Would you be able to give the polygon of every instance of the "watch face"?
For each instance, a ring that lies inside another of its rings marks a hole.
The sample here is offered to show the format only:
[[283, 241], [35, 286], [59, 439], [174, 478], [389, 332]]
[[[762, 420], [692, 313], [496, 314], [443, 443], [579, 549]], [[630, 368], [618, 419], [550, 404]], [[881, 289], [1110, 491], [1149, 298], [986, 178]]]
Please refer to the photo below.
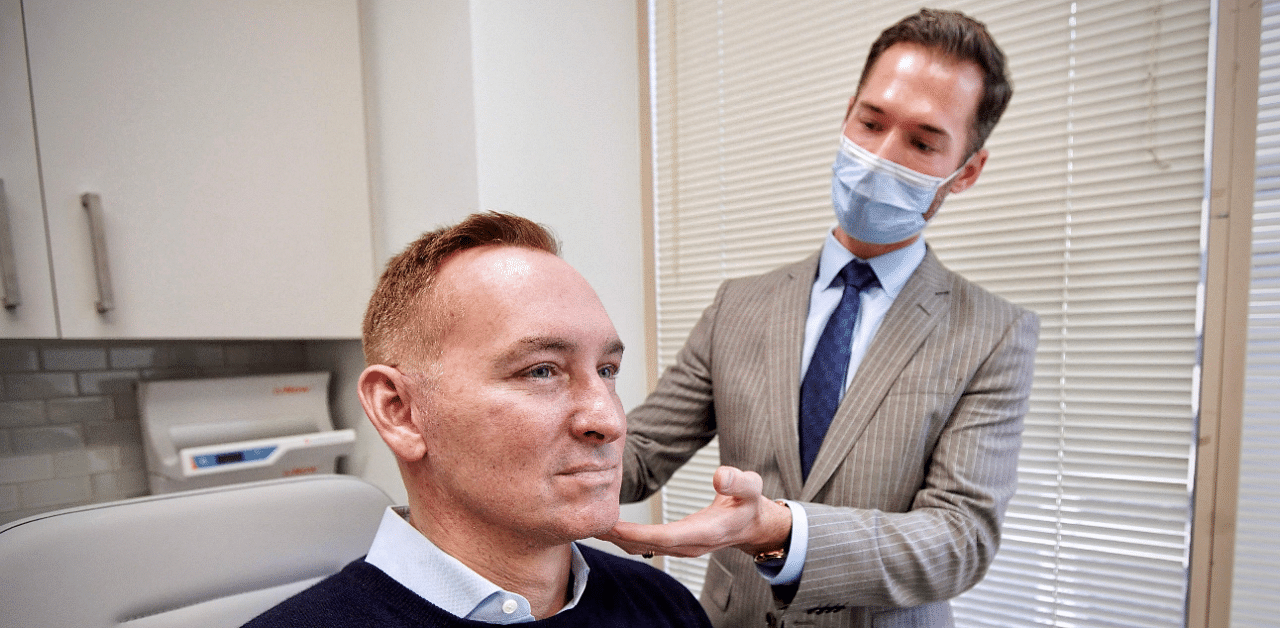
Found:
[[754, 556], [754, 560], [756, 564], [768, 564], [776, 561], [781, 562], [786, 560], [787, 550], [785, 549], [778, 549], [760, 553]]

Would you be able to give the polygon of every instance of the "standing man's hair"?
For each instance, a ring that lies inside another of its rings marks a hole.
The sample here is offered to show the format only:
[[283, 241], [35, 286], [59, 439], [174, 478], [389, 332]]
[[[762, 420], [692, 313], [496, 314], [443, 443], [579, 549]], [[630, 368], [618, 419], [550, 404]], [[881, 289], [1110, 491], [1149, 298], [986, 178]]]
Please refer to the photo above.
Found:
[[363, 322], [363, 349], [367, 365], [382, 364], [398, 366], [407, 361], [429, 360], [439, 353], [439, 343], [448, 315], [434, 297], [439, 268], [450, 255], [471, 248], [495, 245], [523, 247], [558, 255], [558, 244], [548, 229], [525, 218], [508, 214], [490, 212], [471, 215], [458, 224], [426, 233], [389, 261], [370, 299]]
[[1012, 85], [1007, 75], [1005, 57], [986, 28], [984, 24], [955, 11], [921, 9], [918, 13], [908, 16], [884, 31], [872, 45], [863, 68], [858, 88], [862, 89], [871, 68], [885, 50], [898, 43], [914, 43], [940, 52], [957, 61], [974, 63], [982, 70], [984, 83], [982, 96], [976, 110], [969, 138], [969, 156], [982, 148], [1006, 108], [1012, 95]]

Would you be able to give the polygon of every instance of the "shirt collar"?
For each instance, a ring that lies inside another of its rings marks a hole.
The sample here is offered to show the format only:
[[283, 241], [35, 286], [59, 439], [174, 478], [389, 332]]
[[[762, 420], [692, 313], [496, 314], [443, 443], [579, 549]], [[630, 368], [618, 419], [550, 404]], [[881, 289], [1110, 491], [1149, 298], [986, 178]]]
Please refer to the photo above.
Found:
[[[923, 236], [905, 247], [865, 260], [875, 272], [881, 287], [889, 297], [895, 298], [924, 258], [926, 250]], [[833, 230], [828, 232], [821, 251], [815, 285], [829, 287], [837, 273], [856, 257], [836, 239]]]
[[[521, 595], [503, 590], [436, 546], [408, 522], [408, 507], [389, 507], [385, 512], [365, 560], [429, 602], [456, 616], [488, 623], [505, 624], [534, 621], [528, 601]], [[574, 608], [584, 592], [590, 570], [576, 544], [571, 544], [571, 572], [572, 598], [560, 612]]]

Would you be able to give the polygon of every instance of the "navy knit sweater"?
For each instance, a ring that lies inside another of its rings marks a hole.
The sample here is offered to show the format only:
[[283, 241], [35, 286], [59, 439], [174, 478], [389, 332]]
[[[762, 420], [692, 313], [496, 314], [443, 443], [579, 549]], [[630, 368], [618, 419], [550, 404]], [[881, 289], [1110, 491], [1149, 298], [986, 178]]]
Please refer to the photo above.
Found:
[[[339, 572], [288, 599], [249, 622], [244, 628], [327, 628], [476, 627], [493, 625], [459, 618], [430, 603], [362, 559], [357, 559]], [[575, 608], [538, 621], [518, 625], [537, 628], [637, 626], [642, 627], [711, 627], [710, 623], [697, 601], [685, 587], [666, 574], [640, 562], [612, 555], [584, 546], [578, 546], [590, 569], [587, 587]]]

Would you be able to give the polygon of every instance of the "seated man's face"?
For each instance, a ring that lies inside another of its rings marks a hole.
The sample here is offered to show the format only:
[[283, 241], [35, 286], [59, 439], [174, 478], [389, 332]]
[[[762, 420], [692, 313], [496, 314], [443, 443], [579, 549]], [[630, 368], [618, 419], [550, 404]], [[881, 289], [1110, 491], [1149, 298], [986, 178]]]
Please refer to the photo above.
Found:
[[433, 513], [433, 518], [455, 518], [454, 525], [542, 544], [559, 544], [608, 531], [617, 520], [625, 417], [614, 386], [623, 346], [599, 299], [585, 280], [563, 260], [544, 252], [506, 246], [489, 246], [462, 251], [447, 259], [440, 272], [438, 287], [446, 311], [437, 376], [426, 381], [420, 420], [427, 444], [426, 457], [439, 503], [452, 504], [446, 513]]

